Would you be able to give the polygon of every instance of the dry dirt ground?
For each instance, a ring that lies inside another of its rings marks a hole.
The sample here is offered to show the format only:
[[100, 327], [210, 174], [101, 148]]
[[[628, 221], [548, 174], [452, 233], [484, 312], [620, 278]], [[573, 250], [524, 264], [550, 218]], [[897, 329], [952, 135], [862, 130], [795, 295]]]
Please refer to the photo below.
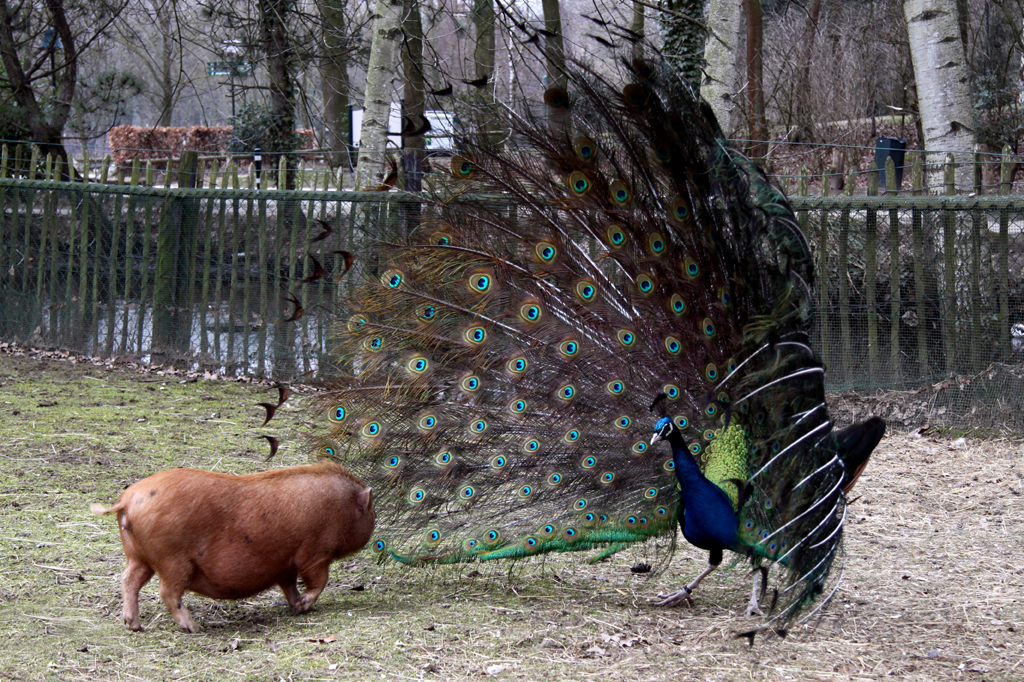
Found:
[[[141, 610], [145, 633], [130, 633], [120, 621], [119, 573], [124, 561], [113, 518], [91, 516], [89, 502], [111, 503], [125, 486], [162, 468], [190, 466], [241, 473], [309, 461], [301, 445], [302, 396], [291, 399], [266, 430], [256, 403], [277, 397], [272, 387], [55, 357], [0, 347], [0, 619], [5, 637], [0, 650], [0, 680], [357, 680], [388, 679], [603, 680], [1024, 680], [1024, 469], [1020, 441], [889, 435], [859, 483], [847, 528], [845, 576], [835, 598], [814, 622], [794, 629], [786, 640], [760, 641], [752, 648], [733, 634], [751, 626], [742, 616], [749, 584], [741, 569], [716, 573], [699, 588], [693, 608], [654, 609], [648, 599], [689, 579], [704, 566], [705, 555], [685, 545], [678, 548], [665, 571], [634, 576], [628, 567], [641, 560], [664, 563], [666, 543], [626, 551], [595, 567], [565, 555], [519, 564], [501, 563], [428, 570], [376, 565], [366, 553], [334, 565], [331, 584], [310, 614], [292, 618], [275, 591], [241, 602], [216, 602], [192, 595], [185, 600], [203, 631], [192, 635], [179, 631], [158, 599], [156, 578], [142, 591]], [[268, 465], [264, 433], [281, 438], [282, 452]]]

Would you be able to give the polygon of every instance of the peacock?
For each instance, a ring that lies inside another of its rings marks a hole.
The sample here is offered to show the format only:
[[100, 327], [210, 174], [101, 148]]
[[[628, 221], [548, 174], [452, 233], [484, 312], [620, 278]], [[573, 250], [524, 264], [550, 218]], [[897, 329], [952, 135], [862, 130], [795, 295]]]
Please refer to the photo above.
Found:
[[483, 134], [461, 138], [448, 181], [437, 184], [406, 238], [379, 244], [379, 259], [352, 296], [353, 312], [336, 324], [336, 357], [340, 379], [321, 394], [316, 410], [325, 427], [315, 443], [323, 455], [339, 460], [374, 489], [378, 528], [371, 548], [382, 559], [417, 566], [523, 558], [548, 552], [591, 551], [594, 562], [681, 526], [685, 539], [709, 552], [709, 569], [661, 605], [681, 603], [730, 549], [756, 569], [749, 613], [760, 614], [758, 576], [764, 593], [765, 566], [778, 566], [778, 583], [761, 628], [781, 632], [835, 583], [829, 572], [841, 552], [846, 493], [885, 430], [877, 419], [836, 434], [824, 403], [824, 366], [811, 346], [813, 255], [784, 196], [754, 163], [726, 143], [710, 109], [655, 56], [647, 59], [567, 60], [566, 87], [549, 87], [538, 101], [487, 107]]

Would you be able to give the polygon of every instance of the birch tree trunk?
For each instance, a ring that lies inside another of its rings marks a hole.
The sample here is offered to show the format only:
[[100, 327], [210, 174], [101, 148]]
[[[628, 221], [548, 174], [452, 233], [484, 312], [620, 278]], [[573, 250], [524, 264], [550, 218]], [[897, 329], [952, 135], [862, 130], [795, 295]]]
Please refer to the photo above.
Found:
[[976, 126], [970, 95], [967, 64], [961, 34], [956, 0], [905, 0], [904, 5], [911, 54], [914, 70], [925, 148], [929, 153], [928, 161], [935, 164], [936, 169], [929, 172], [928, 186], [942, 187], [942, 172], [937, 165], [942, 159], [936, 152], [953, 152], [957, 160], [956, 185], [969, 188], [973, 183], [973, 169], [969, 155], [974, 147]]
[[744, 15], [741, 2], [737, 0], [710, 0], [707, 18], [708, 34], [705, 47], [705, 72], [700, 93], [710, 104], [720, 125], [727, 137], [736, 137], [742, 126], [742, 112], [736, 98], [743, 89], [744, 41]]
[[565, 65], [564, 50], [560, 12], [559, 0], [542, 0], [545, 28], [551, 35], [545, 37], [545, 47], [547, 87], [557, 87], [565, 90], [567, 83], [565, 72]]
[[397, 76], [399, 49], [402, 32], [400, 26], [403, 7], [401, 0], [378, 0], [374, 12], [371, 46], [367, 72], [356, 183], [356, 190], [372, 187], [381, 179], [386, 163], [385, 151], [388, 139], [388, 124], [393, 91], [393, 82]]
[[659, 0], [658, 6], [661, 10], [661, 22], [663, 38], [663, 54], [666, 60], [679, 75], [693, 87], [695, 91], [699, 91], [705, 50], [706, 26], [704, 18], [704, 0]]

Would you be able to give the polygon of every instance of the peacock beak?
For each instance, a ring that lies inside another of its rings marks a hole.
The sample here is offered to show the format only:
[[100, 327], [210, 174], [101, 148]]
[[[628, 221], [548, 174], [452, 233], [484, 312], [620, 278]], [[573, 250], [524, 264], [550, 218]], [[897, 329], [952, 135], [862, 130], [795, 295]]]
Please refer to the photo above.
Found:
[[652, 437], [650, 444], [653, 445], [657, 442], [661, 440], [662, 440], [662, 435], [661, 437], [660, 433], [655, 433]]

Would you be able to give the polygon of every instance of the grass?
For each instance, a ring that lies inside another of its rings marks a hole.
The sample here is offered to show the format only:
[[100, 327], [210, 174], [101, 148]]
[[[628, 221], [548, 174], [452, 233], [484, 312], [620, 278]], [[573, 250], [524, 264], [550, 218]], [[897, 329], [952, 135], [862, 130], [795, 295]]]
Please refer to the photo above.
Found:
[[[692, 577], [705, 563], [704, 553], [681, 545], [663, 572], [633, 575], [628, 568], [640, 560], [664, 564], [665, 544], [630, 549], [595, 567], [574, 557], [420, 570], [376, 565], [366, 553], [335, 564], [330, 585], [310, 613], [292, 618], [277, 591], [239, 602], [217, 602], [190, 594], [185, 600], [203, 631], [192, 636], [178, 630], [156, 595], [157, 579], [144, 588], [140, 603], [145, 633], [131, 633], [120, 621], [119, 573], [125, 563], [113, 518], [91, 516], [90, 502], [112, 503], [127, 484], [167, 467], [190, 466], [240, 473], [308, 462], [301, 444], [302, 396], [291, 398], [266, 429], [258, 429], [264, 412], [254, 404], [277, 397], [270, 387], [0, 347], [0, 617], [6, 637], [0, 652], [0, 680], [298, 680], [451, 679], [542, 680], [1018, 680], [1024, 678], [1024, 466], [1018, 441], [923, 438], [900, 434], [887, 436], [859, 484], [847, 527], [845, 578], [835, 598], [812, 625], [795, 628], [787, 639], [749, 646], [733, 634], [751, 626], [743, 616], [749, 583], [741, 570], [715, 573], [697, 590], [693, 608], [655, 609], [647, 599]], [[263, 432], [281, 438], [281, 452], [268, 464]]]

